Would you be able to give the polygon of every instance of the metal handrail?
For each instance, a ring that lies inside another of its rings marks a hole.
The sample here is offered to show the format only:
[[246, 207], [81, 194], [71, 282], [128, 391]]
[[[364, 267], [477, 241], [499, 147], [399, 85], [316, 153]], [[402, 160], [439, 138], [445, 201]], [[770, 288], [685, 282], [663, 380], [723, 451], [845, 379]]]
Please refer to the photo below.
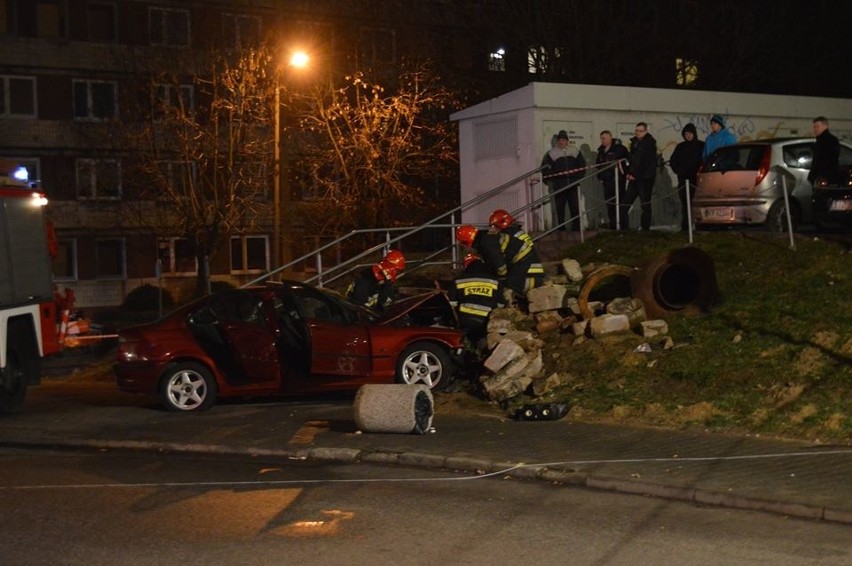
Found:
[[[540, 166], [514, 178], [448, 211], [444, 212], [430, 220], [416, 227], [379, 228], [354, 230], [314, 250], [246, 283], [241, 287], [245, 287], [259, 283], [284, 271], [296, 264], [315, 256], [317, 257], [318, 270], [317, 274], [305, 280], [305, 284], [318, 281], [320, 288], [323, 284], [323, 278], [328, 278], [329, 274], [340, 271], [358, 261], [380, 250], [389, 248], [393, 244], [405, 238], [431, 227], [439, 228], [444, 227], [456, 228], [455, 215], [500, 193], [510, 187], [547, 168], [549, 166]], [[341, 243], [346, 240], [358, 235], [385, 231], [387, 235], [385, 243], [375, 245], [360, 253], [322, 272], [321, 253], [326, 250]], [[449, 225], [441, 225], [436, 223], [449, 215], [455, 220]], [[393, 231], [406, 231], [401, 235], [391, 238], [389, 233]], [[455, 232], [451, 229], [451, 248], [455, 247]], [[445, 247], [429, 257], [433, 257], [449, 249]], [[333, 280], [352, 271], [348, 270], [330, 279]], [[457, 260], [454, 249], [454, 256], [453, 261]]]

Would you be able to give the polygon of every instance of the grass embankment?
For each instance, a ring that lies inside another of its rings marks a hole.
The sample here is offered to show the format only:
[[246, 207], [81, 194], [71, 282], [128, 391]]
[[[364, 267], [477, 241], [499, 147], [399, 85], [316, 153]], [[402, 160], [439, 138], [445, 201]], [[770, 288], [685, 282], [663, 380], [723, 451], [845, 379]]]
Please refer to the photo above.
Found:
[[[786, 238], [764, 233], [711, 233], [696, 233], [695, 245], [713, 257], [720, 294], [710, 313], [699, 316], [673, 316], [667, 321], [674, 348], [664, 350], [659, 339], [647, 340], [652, 347], [651, 353], [634, 352], [635, 347], [646, 340], [639, 336], [627, 335], [575, 343], [572, 335], [549, 336], [545, 348], [545, 373], [560, 371], [569, 374], [569, 383], [546, 398], [550, 401], [569, 401], [574, 418], [615, 420], [668, 426], [700, 425], [715, 430], [732, 430], [826, 441], [852, 440], [852, 257], [843, 244], [809, 238], [798, 238], [794, 252]], [[684, 245], [684, 234], [606, 232], [565, 251], [565, 255], [582, 263], [615, 263], [633, 266]]]

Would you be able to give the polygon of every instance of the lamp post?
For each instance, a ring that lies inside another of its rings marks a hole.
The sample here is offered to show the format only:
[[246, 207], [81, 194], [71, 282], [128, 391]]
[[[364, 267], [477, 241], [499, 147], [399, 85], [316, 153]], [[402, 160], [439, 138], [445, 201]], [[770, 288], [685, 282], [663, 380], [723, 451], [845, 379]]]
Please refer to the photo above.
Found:
[[[276, 72], [275, 95], [274, 139], [273, 235], [272, 252], [273, 270], [292, 261], [292, 219], [290, 187], [289, 178], [285, 161], [288, 154], [286, 144], [282, 153], [281, 120], [281, 73], [280, 69]], [[288, 61], [289, 67], [304, 68], [309, 64], [309, 57], [304, 51], [294, 51]]]

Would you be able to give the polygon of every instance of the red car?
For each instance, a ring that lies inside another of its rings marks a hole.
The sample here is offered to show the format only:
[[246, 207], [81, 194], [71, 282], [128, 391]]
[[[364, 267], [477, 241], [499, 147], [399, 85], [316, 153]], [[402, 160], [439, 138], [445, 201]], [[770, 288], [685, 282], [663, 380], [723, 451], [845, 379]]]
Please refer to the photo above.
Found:
[[259, 287], [216, 292], [180, 309], [154, 323], [120, 330], [115, 373], [120, 391], [160, 396], [168, 409], [176, 411], [199, 411], [211, 407], [218, 397], [257, 395], [289, 395], [351, 390], [368, 383], [422, 383], [437, 391], [449, 385], [461, 354], [463, 331], [458, 329], [455, 314], [444, 292], [432, 291], [396, 302], [381, 315], [347, 302], [333, 293], [297, 282], [283, 282]]

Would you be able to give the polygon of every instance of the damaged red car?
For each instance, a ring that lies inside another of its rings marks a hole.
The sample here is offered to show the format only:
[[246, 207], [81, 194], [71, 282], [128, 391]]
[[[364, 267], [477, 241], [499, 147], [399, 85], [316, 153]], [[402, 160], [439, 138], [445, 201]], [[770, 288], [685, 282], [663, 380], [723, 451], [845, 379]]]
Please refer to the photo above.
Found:
[[337, 294], [294, 281], [216, 292], [179, 309], [154, 323], [120, 330], [115, 371], [118, 388], [126, 392], [159, 396], [168, 410], [188, 412], [209, 409], [219, 397], [274, 395], [295, 395], [354, 390], [364, 384], [397, 383], [424, 384], [436, 391], [447, 387], [457, 369], [464, 332], [458, 329], [454, 311], [443, 291], [430, 291], [395, 302], [381, 315], [343, 300]]

